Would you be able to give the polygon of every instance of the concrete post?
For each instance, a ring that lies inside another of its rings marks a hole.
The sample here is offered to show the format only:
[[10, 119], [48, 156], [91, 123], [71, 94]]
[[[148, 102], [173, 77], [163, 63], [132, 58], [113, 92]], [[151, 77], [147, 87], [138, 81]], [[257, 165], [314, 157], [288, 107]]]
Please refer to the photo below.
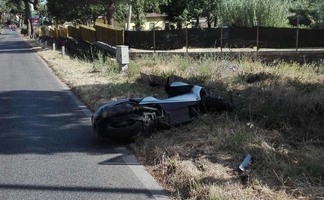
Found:
[[116, 58], [117, 62], [119, 65], [119, 71], [122, 72], [126, 72], [128, 68], [129, 60], [129, 53], [128, 46], [126, 45], [117, 45], [116, 48]]

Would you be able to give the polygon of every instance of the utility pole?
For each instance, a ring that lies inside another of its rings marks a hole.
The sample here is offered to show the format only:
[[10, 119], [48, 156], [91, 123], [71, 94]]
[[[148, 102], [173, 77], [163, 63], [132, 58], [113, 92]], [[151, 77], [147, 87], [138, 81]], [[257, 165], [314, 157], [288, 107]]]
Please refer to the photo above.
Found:
[[128, 4], [129, 4], [128, 16], [127, 23], [127, 30], [129, 31], [130, 30], [130, 26], [132, 13], [132, 0], [129, 0]]

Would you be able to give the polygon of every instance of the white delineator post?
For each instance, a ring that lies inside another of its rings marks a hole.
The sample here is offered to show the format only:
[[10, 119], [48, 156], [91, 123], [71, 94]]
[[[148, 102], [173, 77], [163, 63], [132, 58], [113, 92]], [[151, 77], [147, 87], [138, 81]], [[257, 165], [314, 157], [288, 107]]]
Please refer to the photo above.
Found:
[[62, 55], [64, 58], [65, 54], [65, 46], [62, 46]]

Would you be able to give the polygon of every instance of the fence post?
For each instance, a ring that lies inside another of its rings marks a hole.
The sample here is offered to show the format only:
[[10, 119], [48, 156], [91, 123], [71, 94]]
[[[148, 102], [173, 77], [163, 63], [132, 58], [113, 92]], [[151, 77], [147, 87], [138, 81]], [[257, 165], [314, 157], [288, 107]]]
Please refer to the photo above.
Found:
[[[95, 41], [98, 41], [98, 35], [97, 37], [98, 32], [97, 34], [98, 28], [97, 30], [96, 25], [94, 25], [95, 33], [95, 39], [94, 37]], [[99, 32], [99, 34], [100, 34], [100, 33]]]
[[257, 27], [256, 25], [257, 30], [256, 37], [256, 50], [258, 53], [259, 49], [259, 24], [257, 21]]
[[117, 30], [114, 30], [115, 34], [115, 45], [118, 45], [118, 35]]
[[299, 37], [299, 15], [297, 15], [297, 21], [296, 36], [296, 51], [298, 51], [298, 47]]
[[186, 25], [186, 32], [185, 30], [186, 36], [186, 52], [188, 55], [188, 29]]
[[221, 32], [220, 36], [220, 40], [221, 54], [223, 51], [223, 24], [221, 24], [221, 27], [220, 32]]
[[125, 45], [125, 30], [124, 29], [120, 32], [122, 32], [122, 44]]
[[154, 54], [156, 51], [156, 40], [155, 29], [155, 25], [154, 23], [153, 30], [153, 44]]

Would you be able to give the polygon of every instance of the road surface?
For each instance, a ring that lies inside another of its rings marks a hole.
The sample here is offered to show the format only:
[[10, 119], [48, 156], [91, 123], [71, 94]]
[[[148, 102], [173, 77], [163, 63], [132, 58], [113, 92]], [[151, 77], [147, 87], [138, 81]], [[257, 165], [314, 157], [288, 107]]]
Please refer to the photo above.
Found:
[[56, 78], [44, 62], [31, 50], [27, 44], [21, 41], [18, 32], [6, 28], [0, 36], [0, 200], [13, 199], [92, 199], [96, 200], [103, 199], [162, 199], [167, 198], [164, 191], [158, 186], [154, 180], [124, 147], [115, 145], [111, 143], [97, 141], [92, 131], [89, 116], [89, 111], [82, 106], [65, 85]]

